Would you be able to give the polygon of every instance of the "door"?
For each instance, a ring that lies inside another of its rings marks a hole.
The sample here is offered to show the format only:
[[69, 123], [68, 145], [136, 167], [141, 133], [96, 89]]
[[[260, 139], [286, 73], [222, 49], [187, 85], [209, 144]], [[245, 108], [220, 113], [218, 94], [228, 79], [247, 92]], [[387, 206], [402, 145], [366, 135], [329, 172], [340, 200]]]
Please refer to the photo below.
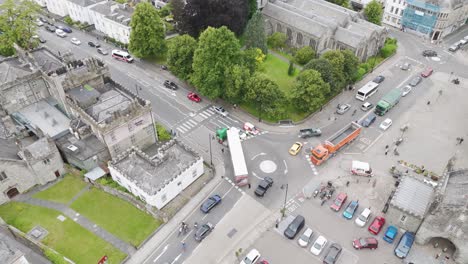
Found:
[[17, 188], [13, 188], [7, 191], [7, 196], [11, 199], [17, 195], [19, 194], [19, 192]]
[[57, 178], [60, 177], [60, 173], [57, 169], [54, 173], [55, 173], [55, 175]]

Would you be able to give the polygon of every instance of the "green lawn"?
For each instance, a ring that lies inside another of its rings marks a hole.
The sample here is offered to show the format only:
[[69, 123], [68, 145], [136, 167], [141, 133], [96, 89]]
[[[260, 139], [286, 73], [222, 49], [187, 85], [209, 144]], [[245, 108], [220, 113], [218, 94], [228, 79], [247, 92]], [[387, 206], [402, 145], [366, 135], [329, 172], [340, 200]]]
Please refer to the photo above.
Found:
[[268, 54], [266, 59], [264, 63], [264, 69], [265, 69], [264, 73], [271, 79], [277, 83], [279, 87], [286, 95], [290, 94], [291, 89], [294, 82], [295, 78], [299, 73], [298, 69], [295, 70], [295, 73], [292, 77], [287, 74], [289, 66], [289, 63], [282, 60], [272, 54]]
[[69, 174], [67, 174], [62, 180], [53, 186], [45, 190], [40, 192], [33, 195], [34, 198], [52, 201], [65, 204], [69, 202], [76, 194], [86, 186], [86, 184], [80, 177]]
[[162, 223], [156, 220], [151, 216], [141, 211], [129, 203], [97, 189], [92, 188], [72, 203], [71, 208], [73, 209], [121, 239], [135, 246], [139, 245]]
[[56, 218], [61, 213], [51, 209], [26, 204], [18, 202], [10, 202], [0, 206], [0, 216], [9, 224], [26, 233], [31, 230], [34, 226], [39, 225], [46, 229], [49, 233], [42, 242], [73, 261], [78, 264], [82, 264], [97, 263], [100, 258], [104, 255], [108, 256], [112, 264], [121, 263], [126, 256], [124, 253], [79, 225], [72, 220], [67, 218], [63, 223]]

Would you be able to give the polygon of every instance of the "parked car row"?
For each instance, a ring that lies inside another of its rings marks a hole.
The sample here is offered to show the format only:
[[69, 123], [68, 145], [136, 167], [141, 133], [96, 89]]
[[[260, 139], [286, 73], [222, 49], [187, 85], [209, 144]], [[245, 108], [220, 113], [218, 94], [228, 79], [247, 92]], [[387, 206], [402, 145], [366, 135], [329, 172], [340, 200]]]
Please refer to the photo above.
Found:
[[456, 52], [456, 51], [464, 46], [468, 43], [468, 36], [465, 36], [465, 37], [452, 45], [447, 49], [452, 52]]

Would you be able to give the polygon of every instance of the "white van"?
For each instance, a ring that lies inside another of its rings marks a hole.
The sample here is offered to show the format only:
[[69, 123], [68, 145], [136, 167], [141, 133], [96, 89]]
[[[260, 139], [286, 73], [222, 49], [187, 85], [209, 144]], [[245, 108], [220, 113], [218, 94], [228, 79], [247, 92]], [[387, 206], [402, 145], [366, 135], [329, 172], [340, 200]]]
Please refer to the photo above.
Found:
[[356, 217], [355, 223], [360, 227], [364, 227], [370, 218], [371, 212], [370, 208], [365, 208], [357, 218]]
[[124, 61], [126, 62], [131, 63], [133, 62], [133, 58], [131, 57], [129, 53], [119, 50], [112, 50], [112, 57], [118, 60]]
[[370, 167], [369, 163], [358, 161], [352, 161], [352, 165], [351, 172], [353, 175], [365, 176], [370, 177], [374, 174], [372, 174], [372, 170]]

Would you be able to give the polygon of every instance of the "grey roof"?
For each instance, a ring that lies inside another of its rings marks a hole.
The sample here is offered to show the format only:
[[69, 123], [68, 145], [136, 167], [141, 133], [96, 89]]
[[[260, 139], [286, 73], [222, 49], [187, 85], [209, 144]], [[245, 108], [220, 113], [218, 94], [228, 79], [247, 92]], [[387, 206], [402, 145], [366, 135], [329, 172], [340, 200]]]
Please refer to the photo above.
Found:
[[408, 212], [416, 216], [420, 217], [424, 216], [432, 200], [434, 195], [434, 191], [433, 187], [412, 177], [406, 176], [408, 177], [403, 177], [391, 201], [391, 205]]
[[86, 7], [91, 5], [96, 4], [103, 1], [104, 0], [67, 0], [83, 7]]
[[86, 108], [86, 112], [92, 116], [98, 123], [108, 121], [106, 120], [111, 120], [113, 113], [129, 110], [129, 107], [132, 101], [127, 95], [120, 92], [116, 90], [111, 90], [102, 94], [99, 98], [98, 102], [87, 109]]
[[56, 140], [57, 146], [65, 156], [72, 157], [76, 159], [81, 161], [85, 161], [99, 154], [104, 151], [108, 151], [106, 147], [102, 142], [98, 140], [96, 136], [92, 135], [82, 139], [78, 139], [70, 133]]
[[33, 57], [42, 71], [49, 72], [59, 69], [58, 68], [65, 67], [58, 57], [47, 49], [43, 47], [38, 49], [37, 49], [30, 53]]
[[17, 79], [18, 78], [29, 75], [34, 72], [33, 70], [28, 63], [22, 62], [17, 58], [9, 58], [2, 61], [0, 61], [0, 83], [5, 83], [13, 81]]
[[78, 87], [74, 88], [67, 91], [67, 95], [72, 99], [78, 103], [82, 108], [86, 108], [97, 102], [98, 99], [101, 94], [100, 92], [89, 85], [85, 85]]
[[89, 179], [94, 181], [100, 178], [106, 174], [106, 173], [102, 168], [98, 167], [95, 168], [85, 174], [84, 177], [89, 178]]
[[0, 158], [19, 160], [20, 159], [17, 154], [19, 150], [14, 140], [12, 140], [0, 139]]
[[40, 139], [29, 145], [24, 148], [24, 150], [27, 150], [31, 154], [33, 159], [38, 160], [42, 159], [48, 156], [52, 153], [56, 151], [56, 148], [50, 143], [46, 137], [44, 137]]
[[156, 150], [161, 150], [159, 154], [155, 155], [154, 157], [146, 158], [143, 153], [134, 149], [124, 157], [112, 162], [112, 166], [118, 169], [122, 174], [126, 178], [148, 194], [153, 195], [157, 193], [170, 180], [175, 177], [188, 168], [199, 159], [198, 155], [181, 143], [174, 140], [162, 146], [157, 146]]
[[335, 33], [335, 39], [340, 42], [350, 46], [352, 47], [356, 47], [365, 40], [365, 37], [354, 32], [349, 29], [342, 28], [338, 28], [336, 32]]
[[50, 105], [44, 100], [41, 100], [22, 109], [12, 115], [14, 119], [26, 125], [30, 125], [34, 128], [39, 128], [44, 134], [53, 139], [63, 134], [68, 132], [69, 125], [70, 123], [70, 119], [57, 109]]
[[124, 25], [128, 26], [131, 20], [132, 15], [134, 11], [134, 9], [130, 7], [119, 4], [113, 1], [107, 1], [92, 7], [92, 10], [104, 15], [107, 18], [117, 22]]
[[461, 170], [455, 171], [450, 174], [446, 188], [445, 195], [443, 202], [444, 206], [452, 207], [452, 209], [463, 209], [463, 207], [467, 206], [468, 196], [468, 169], [466, 170]]

